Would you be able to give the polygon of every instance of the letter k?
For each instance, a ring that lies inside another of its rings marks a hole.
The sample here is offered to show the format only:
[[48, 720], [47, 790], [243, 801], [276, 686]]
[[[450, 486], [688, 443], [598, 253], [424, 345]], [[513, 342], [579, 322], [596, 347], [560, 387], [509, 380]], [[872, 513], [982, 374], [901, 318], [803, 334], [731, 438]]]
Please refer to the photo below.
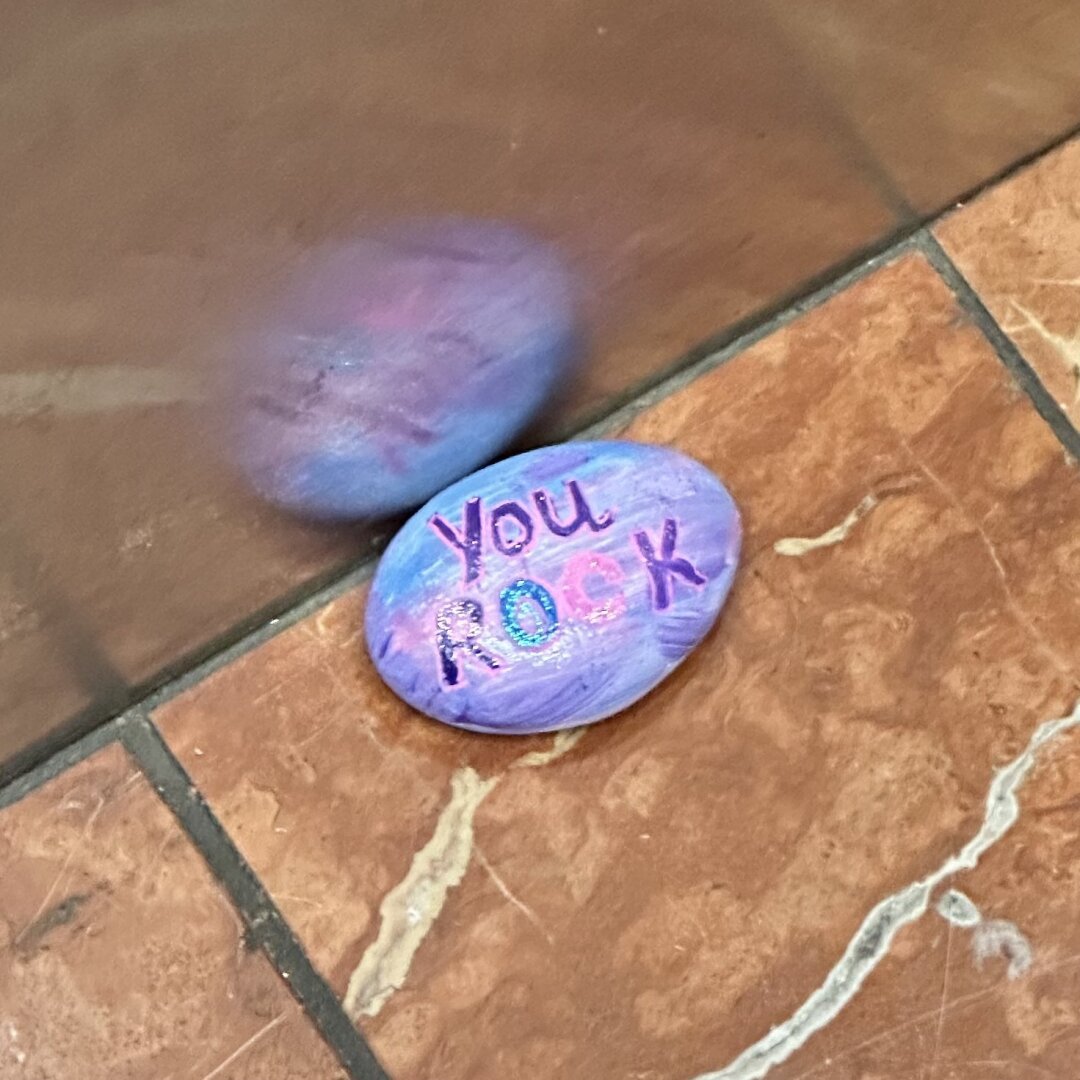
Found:
[[677, 522], [669, 517], [664, 523], [660, 554], [658, 558], [648, 535], [643, 531], [634, 532], [634, 539], [643, 557], [651, 578], [653, 589], [653, 605], [658, 610], [665, 610], [671, 603], [669, 576], [677, 575], [695, 585], [704, 585], [706, 580], [687, 559], [675, 556], [675, 547], [677, 536]]

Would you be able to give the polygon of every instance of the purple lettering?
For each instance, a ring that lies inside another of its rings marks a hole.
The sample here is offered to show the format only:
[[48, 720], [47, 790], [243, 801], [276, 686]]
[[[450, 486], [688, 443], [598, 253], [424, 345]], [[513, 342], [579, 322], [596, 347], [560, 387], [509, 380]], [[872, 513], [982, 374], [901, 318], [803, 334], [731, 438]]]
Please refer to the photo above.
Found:
[[466, 583], [473, 581], [481, 574], [481, 501], [478, 497], [466, 501], [464, 508], [464, 537], [458, 534], [454, 527], [438, 514], [432, 516], [428, 523], [445, 542], [463, 558]]
[[533, 491], [532, 497], [545, 524], [552, 533], [561, 537], [568, 537], [585, 524], [595, 533], [607, 528], [613, 523], [614, 517], [610, 510], [603, 512], [598, 519], [594, 518], [576, 481], [571, 479], [565, 485], [570, 494], [573, 506], [574, 518], [569, 524], [562, 523], [557, 517], [551, 504], [551, 497], [542, 490]]
[[665, 610], [671, 602], [669, 589], [668, 576], [678, 576], [695, 585], [704, 585], [706, 580], [687, 559], [674, 556], [677, 534], [677, 522], [669, 517], [665, 522], [662, 536], [660, 555], [656, 555], [651, 541], [644, 531], [634, 532], [634, 539], [644, 559], [651, 578], [653, 589], [653, 605], [658, 610]]
[[[514, 556], [519, 554], [533, 541], [534, 527], [532, 519], [526, 510], [516, 502], [510, 501], [497, 506], [491, 516], [491, 534], [496, 548], [505, 556]], [[511, 518], [516, 522], [519, 528], [516, 539], [507, 542], [502, 533], [502, 524], [505, 518]]]

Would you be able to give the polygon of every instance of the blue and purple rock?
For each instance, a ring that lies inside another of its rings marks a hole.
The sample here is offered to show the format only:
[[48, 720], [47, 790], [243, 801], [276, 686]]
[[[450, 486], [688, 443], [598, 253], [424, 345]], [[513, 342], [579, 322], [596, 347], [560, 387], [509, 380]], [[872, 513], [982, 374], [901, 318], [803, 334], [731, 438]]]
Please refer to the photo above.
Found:
[[570, 443], [529, 452], [485, 468], [440, 492], [407, 522], [386, 550], [373, 581], [366, 613], [366, 643], [379, 674], [401, 698], [430, 717], [467, 730], [512, 734], [542, 732], [596, 722], [626, 708], [662, 681], [706, 635], [723, 606], [735, 575], [741, 536], [739, 513], [724, 485], [702, 465], [674, 451], [634, 442]]
[[567, 378], [578, 350], [573, 293], [567, 269], [549, 247], [515, 227], [499, 223], [448, 219], [399, 225], [345, 246], [324, 250], [308, 260], [288, 294], [279, 301], [274, 321], [245, 340], [235, 380], [238, 390], [235, 454], [244, 473], [263, 497], [299, 514], [324, 519], [375, 519], [413, 507], [503, 450]]

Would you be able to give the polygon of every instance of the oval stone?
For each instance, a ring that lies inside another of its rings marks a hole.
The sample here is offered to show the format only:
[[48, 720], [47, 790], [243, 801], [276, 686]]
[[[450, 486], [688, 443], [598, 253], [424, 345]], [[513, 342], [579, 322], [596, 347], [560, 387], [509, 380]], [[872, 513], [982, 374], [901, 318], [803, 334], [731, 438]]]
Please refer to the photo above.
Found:
[[325, 519], [371, 519], [414, 507], [451, 482], [491, 459], [515, 437], [562, 382], [578, 352], [572, 284], [565, 266], [549, 246], [509, 223], [437, 219], [395, 225], [348, 244], [324, 248], [312, 254], [275, 303], [275, 316], [237, 344], [235, 454], [243, 471], [262, 496], [298, 514]]
[[628, 442], [568, 443], [525, 453], [476, 472], [435, 496], [405, 524], [384, 554], [374, 578], [366, 612], [366, 645], [382, 678], [405, 701], [428, 716], [457, 727], [490, 733], [533, 733], [593, 723], [628, 707], [664, 679], [708, 633], [727, 597], [737, 565], [741, 534], [738, 510], [724, 485], [700, 463], [669, 449]]

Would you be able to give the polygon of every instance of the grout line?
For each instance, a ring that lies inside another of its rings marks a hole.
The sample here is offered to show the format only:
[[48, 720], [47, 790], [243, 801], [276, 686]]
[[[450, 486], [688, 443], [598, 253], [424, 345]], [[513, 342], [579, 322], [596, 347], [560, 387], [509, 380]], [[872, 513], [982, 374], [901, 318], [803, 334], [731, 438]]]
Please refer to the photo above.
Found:
[[915, 249], [915, 235], [904, 235], [889, 246], [794, 302], [703, 356], [695, 362], [677, 371], [574, 436], [574, 440], [589, 439], [619, 431], [637, 415], [684, 388], [705, 374], [745, 351], [755, 344], [827, 302], [832, 298], [889, 263]]
[[[687, 370], [704, 371], [712, 367], [706, 362], [720, 351], [727, 351], [734, 342], [744, 342], [744, 347], [759, 339], [753, 332], [765, 324], [774, 329], [785, 322], [784, 316], [790, 309], [799, 308], [799, 314], [815, 305], [806, 305], [807, 300], [841, 279], [850, 283], [860, 268], [872, 264], [879, 267], [893, 253], [898, 255], [918, 241], [919, 234], [930, 230], [957, 210], [1080, 136], [1080, 124], [1077, 124], [951, 198], [887, 234], [879, 241], [864, 246], [847, 258], [832, 264], [823, 271], [806, 279], [797, 287], [699, 343], [660, 371], [654, 378], [640, 380], [626, 395], [617, 395], [578, 427], [556, 429], [552, 436], [553, 442], [590, 437], [585, 432], [601, 433], [611, 429], [608, 423], [615, 414], [626, 412], [640, 398], [653, 394]], [[679, 383], [670, 389], [677, 390], [685, 383]]]
[[[638, 382], [628, 394], [617, 396], [575, 428], [554, 429], [550, 437], [551, 443], [600, 437], [616, 432], [639, 413], [821, 303], [887, 262], [913, 249], [920, 250], [952, 289], [963, 307], [971, 314], [1036, 407], [1072, 455], [1080, 458], [1080, 439], [1028, 365], [931, 234], [932, 227], [949, 213], [1080, 135], [1079, 124], [949, 201], [945, 206], [867, 246], [803, 282], [801, 286], [695, 346], [651, 379]], [[228, 631], [129, 690], [129, 698], [117, 708], [152, 709], [370, 577], [390, 533], [381, 529], [370, 541], [365, 552], [343, 573], [333, 571], [318, 584], [304, 583], [288, 596], [279, 598], [234, 625]], [[73, 716], [56, 731], [0, 763], [0, 786], [48, 764], [49, 756], [63, 751], [68, 739], [78, 739], [91, 724], [101, 723], [100, 706], [91, 705]]]
[[[368, 579], [378, 561], [381, 548], [350, 562], [347, 567], [311, 582], [243, 621], [213, 643], [189, 655], [150, 681], [132, 688], [128, 700], [119, 705], [120, 714], [135, 709], [152, 709], [182, 692], [239, 656], [253, 649]], [[92, 707], [66, 722], [59, 736], [49, 737], [18, 752], [0, 764], [0, 787], [45, 763], [67, 746], [76, 744], [87, 732], [86, 725], [95, 723]]]
[[124, 685], [123, 692], [111, 696], [108, 714], [102, 715], [102, 704], [93, 702], [70, 717], [55, 730], [0, 762], [0, 787], [33, 768], [98, 725], [125, 712], [174, 695], [190, 685], [191, 677], [199, 673], [204, 677], [220, 666], [219, 659], [227, 654], [231, 659], [244, 650], [244, 642], [251, 648], [363, 581], [370, 575], [383, 548], [401, 522], [383, 523], [365, 539], [361, 551], [326, 571], [318, 573], [232, 624], [228, 628], [137, 683]]
[[95, 728], [0, 788], [0, 810], [7, 808], [57, 776], [120, 738], [127, 717], [121, 715]]
[[317, 971], [271, 898], [147, 715], [140, 709], [127, 714], [118, 730], [123, 743], [223, 887], [247, 928], [248, 940], [260, 946], [331, 1049], [335, 1052], [352, 1080], [390, 1080], [361, 1034], [348, 1018], [334, 992]]
[[251, 651], [368, 580], [372, 575], [380, 553], [368, 555], [348, 571], [262, 624], [257, 626], [229, 645], [198, 663], [146, 695], [134, 708], [150, 712], [245, 654]]
[[1068, 454], [1075, 461], [1080, 462], [1080, 434], [1047, 390], [1033, 369], [930, 230], [926, 228], [915, 237], [917, 247], [952, 291], [958, 302], [989, 342], [1022, 391], [1049, 426]]
[[937, 204], [922, 216], [922, 221], [925, 226], [930, 227], [957, 209], [969, 203], [987, 191], [1010, 179], [1040, 159], [1054, 152], [1080, 136], [1080, 122], [1046, 141], [1022, 156], [1012, 160], [1004, 166], [959, 194], [952, 197], [943, 204]]
[[614, 395], [599, 409], [587, 415], [577, 425], [555, 429], [547, 444], [593, 438], [614, 428], [616, 417], [634, 414], [633, 407], [645, 400], [649, 405], [679, 390], [691, 380], [687, 377], [705, 372], [821, 303], [848, 285], [909, 250], [915, 233], [921, 226], [921, 221], [892, 230], [880, 241], [863, 247], [850, 257], [833, 264], [824, 272], [804, 280], [800, 286], [700, 342], [650, 377], [640, 380], [626, 393]]

